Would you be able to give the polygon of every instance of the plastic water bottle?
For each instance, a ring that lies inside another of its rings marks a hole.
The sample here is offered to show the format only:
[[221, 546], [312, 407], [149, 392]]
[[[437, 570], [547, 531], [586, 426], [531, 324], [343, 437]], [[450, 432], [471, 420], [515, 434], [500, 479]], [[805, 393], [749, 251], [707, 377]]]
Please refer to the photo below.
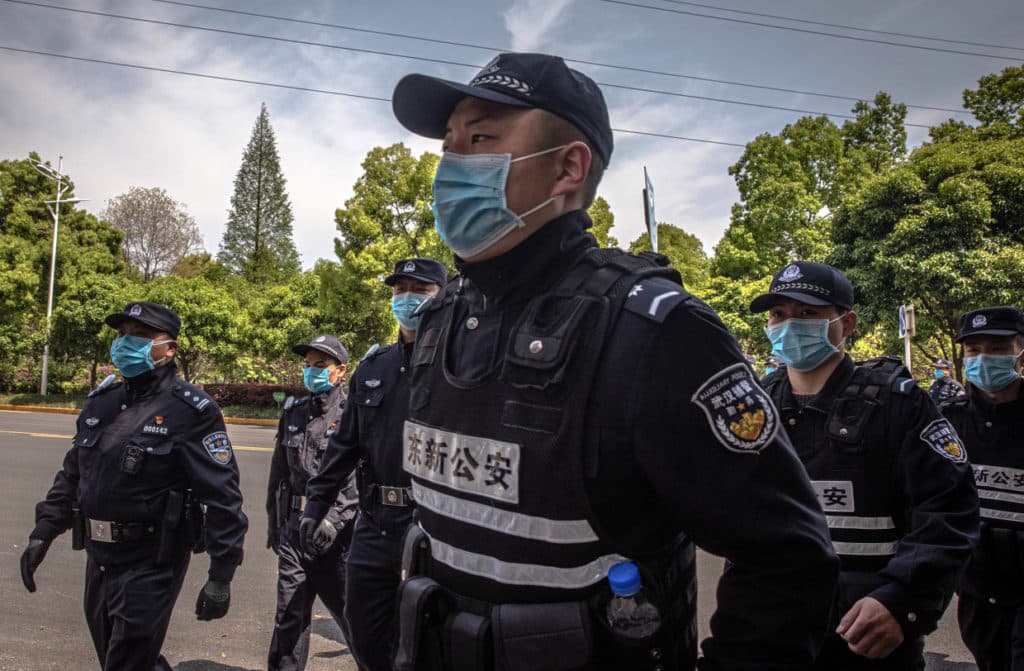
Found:
[[608, 604], [606, 613], [609, 625], [612, 630], [623, 637], [633, 639], [644, 639], [656, 633], [661, 625], [661, 616], [656, 606], [650, 602], [642, 588], [639, 571], [636, 565], [630, 562], [621, 562], [612, 566], [608, 573], [608, 580], [614, 596]]

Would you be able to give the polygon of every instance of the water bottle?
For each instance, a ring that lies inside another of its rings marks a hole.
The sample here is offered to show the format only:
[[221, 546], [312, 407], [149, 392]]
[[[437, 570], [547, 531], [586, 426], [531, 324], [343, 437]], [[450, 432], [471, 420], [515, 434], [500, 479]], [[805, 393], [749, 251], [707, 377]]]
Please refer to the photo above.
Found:
[[656, 606], [650, 602], [642, 588], [639, 571], [636, 565], [630, 562], [621, 562], [612, 566], [608, 573], [608, 581], [614, 595], [607, 606], [606, 615], [611, 630], [617, 634], [629, 639], [645, 639], [657, 632], [661, 625], [661, 616]]

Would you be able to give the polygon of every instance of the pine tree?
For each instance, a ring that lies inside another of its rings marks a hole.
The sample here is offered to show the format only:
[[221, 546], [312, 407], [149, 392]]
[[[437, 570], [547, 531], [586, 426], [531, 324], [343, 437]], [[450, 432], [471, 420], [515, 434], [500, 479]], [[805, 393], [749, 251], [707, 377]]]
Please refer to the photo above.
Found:
[[292, 226], [293, 216], [285, 187], [286, 182], [281, 170], [274, 136], [265, 103], [263, 103], [249, 142], [243, 154], [242, 163], [236, 176], [228, 221], [218, 254], [218, 260], [234, 272], [241, 274], [253, 282], [262, 283], [278, 281], [296, 273], [300, 269], [299, 256], [294, 244]]

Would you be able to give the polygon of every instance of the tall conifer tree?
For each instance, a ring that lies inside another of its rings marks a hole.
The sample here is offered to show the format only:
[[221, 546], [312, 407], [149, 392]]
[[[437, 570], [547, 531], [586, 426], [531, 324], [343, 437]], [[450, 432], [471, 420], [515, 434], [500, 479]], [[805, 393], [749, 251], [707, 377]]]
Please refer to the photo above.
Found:
[[292, 227], [293, 215], [285, 187], [286, 181], [281, 171], [274, 135], [264, 102], [243, 156], [241, 166], [236, 176], [228, 221], [217, 258], [234, 272], [239, 273], [257, 283], [277, 281], [296, 273], [300, 269], [299, 256], [294, 244]]

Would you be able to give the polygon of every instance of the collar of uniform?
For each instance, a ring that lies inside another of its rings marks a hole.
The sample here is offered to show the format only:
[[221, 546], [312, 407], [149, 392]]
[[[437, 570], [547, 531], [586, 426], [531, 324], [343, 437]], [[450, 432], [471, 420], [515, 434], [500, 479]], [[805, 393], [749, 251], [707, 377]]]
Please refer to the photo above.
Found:
[[500, 301], [512, 295], [533, 295], [534, 290], [547, 286], [571, 266], [586, 249], [595, 245], [593, 237], [586, 234], [585, 230], [593, 224], [584, 210], [575, 210], [551, 221], [510, 251], [497, 257], [472, 264], [456, 257], [456, 267], [467, 277], [490, 299]]
[[173, 360], [168, 363], [140, 375], [130, 378], [125, 378], [125, 384], [129, 400], [133, 402], [149, 397], [161, 389], [167, 380], [176, 377], [177, 367]]
[[[824, 386], [804, 408], [826, 413], [828, 412], [835, 398], [849, 380], [854, 370], [854, 364], [849, 354], [844, 354], [843, 358], [831, 375]], [[783, 409], [800, 409], [792, 393], [792, 385], [786, 377], [783, 398]]]
[[1022, 387], [1017, 399], [1005, 403], [995, 404], [979, 389], [972, 385], [970, 393], [970, 402], [973, 409], [986, 418], [999, 418], [1000, 421], [1011, 420], [1016, 417], [1018, 422], [1024, 422], [1024, 384]]

